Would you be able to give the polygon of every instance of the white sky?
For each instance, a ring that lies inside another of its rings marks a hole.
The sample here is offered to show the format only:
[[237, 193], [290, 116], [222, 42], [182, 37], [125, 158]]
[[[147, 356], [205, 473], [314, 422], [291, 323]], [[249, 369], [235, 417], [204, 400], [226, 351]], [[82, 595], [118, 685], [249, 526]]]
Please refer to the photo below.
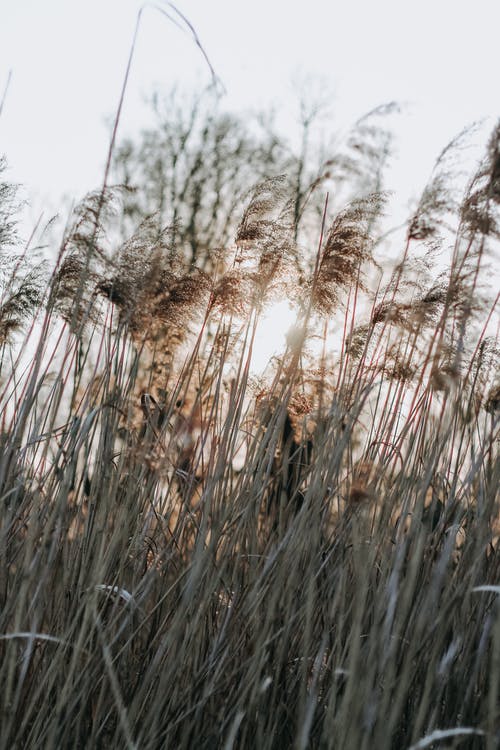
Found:
[[[500, 116], [499, 56], [500, 0], [310, 0], [302, 4], [289, 0], [178, 0], [178, 7], [194, 25], [216, 71], [227, 89], [227, 106], [236, 110], [258, 108], [274, 103], [291, 112], [291, 78], [298, 73], [318, 74], [333, 93], [334, 131], [380, 103], [396, 99], [410, 104], [407, 114], [400, 119], [399, 159], [395, 178], [409, 195], [420, 187], [441, 147], [465, 125], [479, 118]], [[101, 183], [110, 130], [105, 124], [116, 108], [140, 1], [123, 0], [0, 0], [0, 94], [11, 69], [12, 78], [0, 124], [0, 151], [8, 157], [11, 179], [23, 183], [34, 207], [48, 205], [55, 211], [63, 194], [76, 198]], [[195, 44], [150, 6], [144, 13], [120, 130], [131, 134], [148, 121], [141, 97], [155, 86], [168, 90], [175, 82], [190, 88], [194, 82], [209, 83], [209, 73]]]

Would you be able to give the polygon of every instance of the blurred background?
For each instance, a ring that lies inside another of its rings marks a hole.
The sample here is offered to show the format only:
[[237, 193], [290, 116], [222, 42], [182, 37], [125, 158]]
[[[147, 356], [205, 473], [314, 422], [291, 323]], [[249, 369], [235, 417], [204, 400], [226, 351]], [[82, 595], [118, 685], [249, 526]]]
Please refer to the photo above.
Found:
[[[230, 0], [180, 0], [176, 7], [191, 22], [221, 83], [222, 107], [241, 116], [274, 110], [276, 128], [292, 145], [300, 139], [300, 99], [308, 96], [321, 103], [317, 138], [327, 141], [377, 105], [396, 100], [403, 110], [389, 122], [396, 135], [395, 152], [385, 186], [396, 191], [401, 211], [419, 192], [429, 175], [436, 156], [452, 137], [471, 122], [486, 119], [485, 133], [500, 112], [500, 88], [498, 84], [498, 30], [500, 6], [496, 0], [477, 0], [474, 4], [453, 0], [410, 2], [399, 0], [310, 1], [306, 4], [264, 0], [247, 3]], [[167, 94], [175, 86], [186, 92], [200, 90], [211, 83], [210, 70], [185, 23], [168, 3], [142, 5], [134, 0], [44, 0], [3, 0], [0, 9], [0, 97], [5, 94], [0, 122], [0, 152], [8, 157], [8, 179], [24, 184], [28, 223], [60, 211], [101, 183], [111, 131], [139, 10], [144, 8], [117, 138], [134, 137], [144, 128], [152, 126], [152, 111], [146, 100], [154, 91]]]

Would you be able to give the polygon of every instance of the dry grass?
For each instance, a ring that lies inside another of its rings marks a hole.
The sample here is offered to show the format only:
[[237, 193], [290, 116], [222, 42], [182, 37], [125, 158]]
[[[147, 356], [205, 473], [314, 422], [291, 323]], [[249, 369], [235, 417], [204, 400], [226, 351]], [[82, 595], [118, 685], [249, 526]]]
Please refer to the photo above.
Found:
[[[218, 255], [209, 271], [172, 265], [171, 231], [158, 233], [155, 222], [147, 222], [113, 254], [105, 242], [109, 202], [92, 195], [77, 212], [46, 287], [16, 266], [17, 292], [0, 305], [2, 367], [0, 469], [0, 603], [1, 747], [206, 748], [381, 748], [438, 747], [497, 748], [499, 743], [500, 566], [498, 550], [499, 501], [497, 341], [490, 336], [492, 309], [482, 291], [483, 268], [498, 239], [500, 132], [497, 128], [465, 198], [456, 208], [433, 182], [410, 221], [401, 260], [387, 284], [372, 294], [368, 283], [383, 195], [363, 196], [331, 218], [309, 273], [297, 268], [293, 215], [281, 180], [267, 180], [252, 195], [232, 247]], [[255, 382], [250, 363], [259, 318], [268, 303], [285, 295], [298, 302], [298, 328], [265, 382]], [[422, 276], [439, 239], [444, 211], [455, 243], [450, 266], [437, 282]], [[324, 316], [342, 331], [338, 356], [327, 350], [315, 362], [307, 352]], [[0, 213], [2, 252], [14, 240], [8, 212]], [[37, 320], [29, 330], [22, 327], [30, 310]]]

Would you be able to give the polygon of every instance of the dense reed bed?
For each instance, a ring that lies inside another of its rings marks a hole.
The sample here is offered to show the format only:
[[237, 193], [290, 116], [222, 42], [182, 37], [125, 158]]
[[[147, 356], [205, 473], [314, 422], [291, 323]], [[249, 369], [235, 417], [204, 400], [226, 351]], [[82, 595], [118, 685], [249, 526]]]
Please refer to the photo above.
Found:
[[[380, 238], [379, 221], [386, 197], [376, 189], [331, 212], [327, 204], [308, 251], [297, 245], [297, 206], [283, 178], [264, 179], [248, 198], [232, 245], [209, 255], [202, 268], [186, 264], [172, 246], [173, 228], [159, 229], [157, 217], [146, 218], [125, 242], [114, 242], [120, 191], [107, 189], [85, 198], [68, 224], [54, 269], [39, 265], [16, 242], [13, 188], [0, 185], [1, 297], [0, 600], [1, 747], [8, 748], [336, 748], [348, 749], [449, 747], [498, 748], [500, 715], [499, 392], [495, 305], [488, 279], [499, 231], [500, 175], [500, 128], [494, 129], [484, 158], [460, 201], [454, 200], [445, 182], [446, 151], [408, 224], [402, 247], [389, 247], [397, 261], [389, 274], [381, 274], [374, 252], [392, 237]], [[298, 315], [285, 350], [260, 374], [251, 368], [264, 310], [285, 298]], [[450, 261], [437, 274], [436, 257], [449, 248]]]

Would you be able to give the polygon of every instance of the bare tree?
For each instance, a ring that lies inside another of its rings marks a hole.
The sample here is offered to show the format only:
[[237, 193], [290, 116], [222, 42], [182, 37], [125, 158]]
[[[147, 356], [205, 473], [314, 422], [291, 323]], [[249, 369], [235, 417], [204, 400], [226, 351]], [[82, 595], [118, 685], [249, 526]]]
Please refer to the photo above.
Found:
[[[232, 244], [245, 201], [256, 184], [284, 174], [291, 211], [294, 241], [300, 245], [315, 244], [326, 192], [330, 191], [338, 201], [346, 203], [355, 195], [367, 195], [381, 190], [381, 174], [390, 149], [390, 134], [377, 120], [392, 108], [378, 109], [358, 121], [343, 140], [334, 135], [330, 110], [331, 97], [322, 87], [307, 85], [299, 81], [297, 86], [299, 141], [296, 149], [277, 131], [272, 111], [247, 116], [231, 114], [223, 110], [220, 94], [212, 88], [188, 97], [174, 88], [165, 98], [154, 94], [150, 100], [157, 121], [153, 127], [143, 131], [137, 140], [125, 139], [116, 150], [113, 167], [115, 181], [126, 187], [122, 220], [122, 235], [126, 238], [144, 218], [155, 216], [159, 237], [165, 226], [172, 227], [172, 258], [206, 270], [212, 265], [214, 249]], [[297, 265], [303, 265], [308, 253], [297, 252]], [[319, 123], [326, 124], [326, 136], [317, 134]], [[330, 201], [332, 212], [340, 207], [334, 201]]]
[[207, 266], [214, 246], [230, 242], [239, 219], [243, 197], [257, 181], [288, 170], [290, 157], [285, 147], [272, 132], [248, 128], [242, 118], [221, 111], [219, 94], [210, 89], [185, 101], [175, 89], [164, 99], [153, 95], [152, 102], [157, 122], [156, 127], [143, 131], [139, 141], [125, 140], [117, 150], [114, 162], [114, 178], [130, 190], [125, 198], [123, 230], [125, 234], [147, 215], [156, 214], [159, 233], [166, 224], [173, 226], [173, 249], [191, 265]]

